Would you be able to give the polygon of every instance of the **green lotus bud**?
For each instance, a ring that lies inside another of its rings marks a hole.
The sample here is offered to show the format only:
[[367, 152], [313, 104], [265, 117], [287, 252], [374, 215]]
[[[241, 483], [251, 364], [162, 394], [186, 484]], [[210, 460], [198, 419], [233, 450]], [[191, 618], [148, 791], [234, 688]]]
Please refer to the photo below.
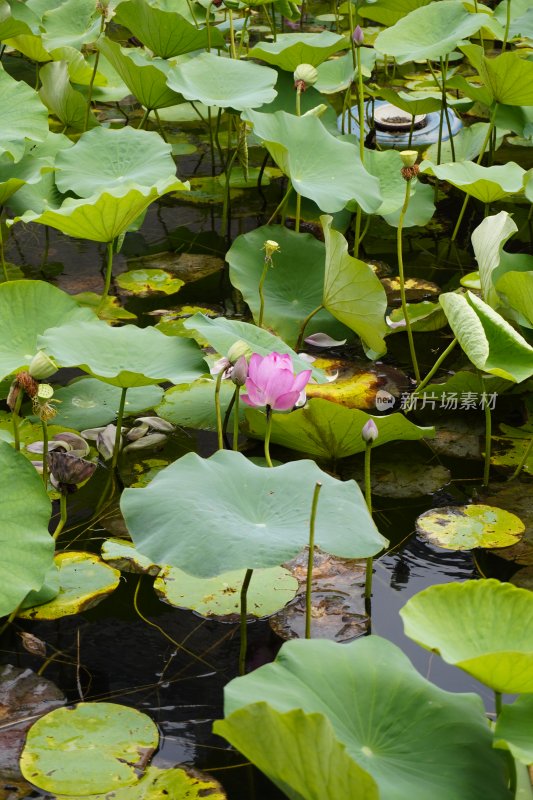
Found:
[[252, 350], [247, 343], [242, 340], [237, 340], [229, 349], [228, 353], [227, 358], [230, 364], [235, 364], [241, 357], [245, 357], [247, 360], [252, 354]]
[[415, 165], [418, 158], [418, 152], [415, 150], [407, 150], [399, 152], [402, 160], [403, 167], [412, 167]]
[[39, 351], [31, 360], [28, 370], [31, 377], [37, 380], [42, 380], [47, 378], [57, 372], [58, 368], [54, 361], [47, 355], [43, 351]]
[[294, 72], [294, 77], [295, 87], [300, 89], [304, 92], [306, 88], [315, 84], [318, 78], [318, 73], [316, 68], [309, 64], [299, 64]]

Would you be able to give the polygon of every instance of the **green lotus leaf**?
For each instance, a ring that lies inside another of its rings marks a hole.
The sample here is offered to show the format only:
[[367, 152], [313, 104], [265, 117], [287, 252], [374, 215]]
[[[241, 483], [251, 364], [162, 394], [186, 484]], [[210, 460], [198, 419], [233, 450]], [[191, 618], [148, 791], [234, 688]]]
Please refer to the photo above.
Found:
[[[462, 128], [458, 133], [453, 136], [454, 154], [452, 154], [450, 139], [441, 142], [441, 163], [454, 162], [468, 162], [472, 161], [479, 155], [489, 127], [489, 123], [479, 122], [467, 127]], [[438, 143], [433, 143], [424, 153], [423, 158], [435, 163], [438, 161]], [[498, 130], [497, 134], [495, 150], [501, 145], [503, 138], [502, 130]], [[504, 128], [500, 124], [499, 129]]]
[[181, 768], [161, 769], [150, 765], [136, 784], [115, 789], [111, 793], [76, 796], [70, 795], [57, 795], [55, 800], [162, 800], [170, 796], [174, 800], [202, 800], [207, 797], [211, 800], [227, 800], [227, 796], [218, 782], [209, 776], [194, 769]]
[[412, 115], [422, 115], [432, 113], [440, 110], [442, 106], [442, 95], [435, 92], [417, 91], [412, 92], [396, 91], [392, 89], [381, 87], [371, 91], [372, 95], [382, 98], [397, 108], [401, 109]]
[[117, 130], [100, 127], [81, 136], [74, 147], [59, 153], [56, 160], [56, 184], [62, 192], [72, 191], [81, 197], [86, 198], [103, 190], [112, 191], [132, 182], [137, 186], [152, 187], [156, 184], [175, 177], [176, 168], [171, 153], [171, 146], [164, 142], [157, 133], [126, 127]]
[[[196, 313], [190, 318], [184, 321], [183, 326], [186, 330], [194, 332], [206, 341], [222, 355], [226, 355], [233, 344], [238, 341], [244, 341], [254, 353], [264, 356], [272, 352], [285, 353], [290, 354], [296, 374], [311, 367], [309, 362], [300, 357], [283, 341], [269, 332], [254, 325], [237, 320], [231, 320], [221, 317], [212, 319], [201, 313]], [[314, 378], [321, 383], [326, 381], [326, 377], [322, 371], [311, 366]]]
[[495, 739], [494, 747], [510, 750], [514, 758], [526, 765], [533, 763], [533, 743], [531, 737], [531, 721], [533, 717], [533, 695], [529, 694], [518, 698], [511, 704], [505, 704], [497, 719], [494, 733]]
[[167, 75], [171, 67], [169, 63], [163, 59], [149, 57], [145, 51], [135, 48], [123, 48], [117, 43], [105, 37], [99, 40], [98, 48], [121, 78], [130, 91], [145, 108], [151, 110], [173, 106], [183, 101], [182, 97], [167, 86]]
[[[436, 800], [482, 796], [494, 800], [509, 799], [502, 762], [492, 747], [492, 735], [487, 725], [481, 698], [473, 694], [453, 694], [436, 687], [420, 675], [398, 647], [376, 635], [343, 644], [322, 640], [297, 640], [284, 643], [274, 663], [263, 666], [248, 675], [231, 681], [225, 688], [225, 722], [215, 722], [215, 731], [230, 738], [239, 735], [239, 746], [244, 754], [253, 758], [255, 751], [253, 739], [247, 741], [236, 732], [241, 719], [253, 714], [259, 733], [271, 718], [261, 714], [263, 706], [283, 715], [298, 710], [308, 716], [323, 716], [330, 722], [335, 741], [345, 747], [347, 756], [375, 780], [381, 797], [391, 800], [411, 800], [415, 797], [431, 797]], [[289, 752], [295, 752], [296, 764], [311, 768], [316, 746], [294, 737], [305, 729], [287, 724], [283, 734], [280, 724], [270, 731], [270, 742], [280, 735]], [[337, 793], [319, 795], [306, 783], [306, 791], [289, 795], [295, 798], [339, 798]], [[275, 763], [267, 772], [276, 774]], [[345, 797], [353, 796], [350, 789]]]
[[6, 153], [13, 161], [18, 162], [24, 155], [26, 148], [26, 141], [41, 142], [48, 136], [48, 113], [41, 101], [38, 94], [23, 81], [15, 81], [5, 70], [0, 69], [0, 104], [2, 111], [0, 118], [0, 155]]
[[[124, 490], [121, 499], [121, 510], [136, 548], [155, 563], [175, 566], [197, 577], [213, 577], [229, 570], [274, 567], [295, 556], [308, 540], [310, 511], [313, 492], [317, 481], [322, 483], [316, 523], [316, 544], [325, 551], [351, 558], [361, 558], [376, 554], [387, 544], [376, 528], [355, 481], [343, 483], [322, 472], [313, 461], [299, 461], [268, 469], [254, 464], [238, 452], [222, 450], [205, 460], [194, 453], [188, 453], [160, 472], [146, 488]], [[176, 529], [176, 519], [181, 521]]]
[[169, 295], [174, 294], [184, 285], [184, 281], [172, 275], [172, 273], [157, 269], [138, 269], [119, 274], [117, 278], [117, 284], [120, 288], [129, 293], [141, 297], [146, 297], [155, 294], [160, 294]]
[[63, 366], [78, 366], [106, 383], [124, 388], [145, 386], [167, 380], [177, 384], [191, 381], [201, 376], [206, 371], [201, 352], [193, 341], [166, 336], [153, 328], [140, 328], [134, 325], [125, 325], [121, 327], [111, 327], [103, 322], [78, 322], [49, 329], [39, 340], [39, 346], [54, 357]]
[[59, 573], [59, 569], [54, 559], [54, 561], [46, 574], [42, 586], [37, 590], [33, 590], [28, 593], [22, 602], [17, 613], [18, 614], [30, 607], [48, 603], [54, 599], [59, 594], [60, 588]]
[[347, 48], [347, 41], [344, 37], [329, 31], [323, 31], [319, 33], [296, 33], [278, 34], [274, 42], [260, 42], [249, 51], [249, 57], [259, 59], [289, 72], [293, 72], [297, 66], [304, 63], [316, 66], [327, 60], [330, 56], [339, 51]]
[[[172, 387], [165, 392], [162, 400], [155, 410], [159, 416], [177, 426], [199, 430], [207, 430], [216, 431], [217, 427], [215, 404], [214, 406], [215, 380], [211, 379], [202, 379], [189, 384], [185, 384]], [[235, 393], [235, 386], [231, 381], [223, 380], [220, 389], [220, 400], [223, 417]], [[228, 429], [232, 430], [234, 416], [232, 411], [229, 418]], [[242, 403], [239, 410], [239, 419], [244, 420], [244, 409]]]
[[[95, 378], [84, 377], [76, 380], [67, 386], [58, 388], [54, 391], [54, 398], [62, 402], [57, 407], [57, 414], [54, 420], [54, 425], [70, 427], [79, 430], [95, 427], [104, 426], [115, 420], [119, 409], [121, 393], [120, 388], [103, 382]], [[162, 401], [163, 391], [157, 384], [129, 389], [125, 404], [125, 417], [132, 416], [153, 408]]]
[[[514, 0], [510, 5], [510, 32], [511, 36], [515, 36], [519, 35], [532, 37], [533, 32], [522, 28], [528, 17], [528, 12], [531, 12], [531, 6], [529, 0]], [[507, 0], [503, 0], [494, 8], [494, 17], [499, 21], [503, 28], [505, 28], [507, 15], [507, 8], [508, 4]]]
[[391, 27], [380, 32], [375, 41], [375, 48], [380, 52], [394, 57], [399, 64], [415, 60], [437, 59], [448, 54], [464, 40], [477, 33], [487, 19], [484, 13], [469, 13], [460, 0], [442, 0], [438, 4], [432, 3], [415, 9], [401, 19]]
[[116, 569], [126, 572], [140, 574], [147, 574], [153, 576], [157, 576], [161, 568], [136, 550], [132, 542], [126, 539], [110, 538], [103, 543], [101, 551], [101, 558]]
[[[276, 241], [281, 248], [273, 256], [272, 267], [268, 269], [263, 288], [265, 302], [263, 320], [266, 327], [278, 335], [291, 346], [296, 346], [304, 319], [322, 303], [324, 287], [324, 264], [326, 253], [324, 245], [311, 235], [296, 233], [282, 226], [262, 226], [236, 238], [226, 256], [230, 266], [230, 278], [232, 285], [239, 289], [248, 305], [257, 324], [260, 311], [260, 301], [257, 287], [265, 264], [263, 246], [266, 240]], [[306, 335], [322, 331], [336, 339], [346, 338], [351, 333], [327, 311], [322, 310], [312, 317], [305, 329]]]
[[[120, 572], [102, 561], [95, 554], [73, 551], [56, 554], [54, 561], [59, 571], [59, 591], [55, 597], [48, 602], [28, 607], [28, 603], [24, 603], [24, 610], [19, 612], [18, 617], [30, 619], [51, 620], [66, 616], [80, 613], [95, 606], [115, 590], [119, 584], [120, 578]], [[34, 598], [35, 604], [38, 598]]]
[[524, 272], [512, 271], [508, 271], [497, 282], [497, 291], [502, 295], [505, 300], [507, 305], [522, 315], [521, 323], [533, 329], [533, 271]]
[[[154, 590], [161, 600], [175, 607], [190, 609], [205, 617], [232, 617], [237, 621], [240, 611], [240, 593], [247, 570], [234, 570], [223, 573], [213, 578], [200, 578], [189, 575], [178, 567], [163, 567], [154, 583]], [[248, 615], [257, 618], [271, 616], [295, 597], [298, 587], [298, 580], [287, 570], [280, 567], [254, 570], [247, 596]]]
[[52, 113], [68, 128], [80, 131], [97, 126], [98, 122], [92, 111], [88, 114], [87, 127], [85, 123], [87, 100], [83, 95], [72, 87], [69, 78], [68, 67], [65, 61], [56, 61], [45, 65], [41, 68], [39, 73], [42, 85], [39, 94], [43, 102]]
[[446, 314], [449, 323], [462, 348], [474, 366], [491, 374], [516, 382], [525, 380], [533, 375], [533, 348], [498, 313], [468, 290], [465, 295], [449, 292], [440, 295], [439, 301]]
[[12, 0], [8, 2], [5, 0], [1, 0], [0, 5], [0, 41], [4, 41], [20, 35], [30, 35], [34, 33], [38, 30], [39, 18], [26, 4], [17, 0]]
[[[424, 226], [429, 222], [435, 212], [434, 189], [432, 186], [417, 181], [414, 187], [413, 196], [409, 203], [408, 208], [403, 221], [403, 227]], [[401, 213], [401, 207], [395, 210], [382, 216], [388, 224], [394, 227], [398, 227]]]
[[485, 548], [504, 547], [516, 544], [524, 534], [525, 528], [524, 523], [514, 514], [492, 506], [473, 504], [468, 506], [455, 506], [430, 509], [419, 516], [416, 521], [417, 532], [426, 539], [442, 548], [453, 550], [469, 550], [479, 547]]
[[533, 593], [493, 579], [482, 579], [457, 583], [432, 586], [412, 597], [400, 611], [406, 635], [425, 648], [438, 652], [445, 661], [459, 667], [492, 689], [504, 693], [533, 693]]
[[[273, 413], [271, 441], [285, 447], [303, 452], [319, 458], [334, 459], [346, 457], [365, 450], [365, 443], [361, 435], [362, 428], [369, 419], [373, 419], [380, 433], [374, 443], [374, 447], [395, 440], [417, 440], [434, 435], [434, 428], [416, 426], [400, 413], [395, 413], [382, 417], [372, 416], [359, 409], [347, 408], [337, 403], [317, 398], [308, 401], [305, 407], [293, 411], [289, 414]], [[247, 409], [245, 413], [250, 435], [264, 439], [266, 429], [266, 416], [257, 409]]]
[[270, 68], [248, 62], [218, 56], [212, 53], [205, 52], [196, 57], [176, 66], [169, 71], [167, 81], [171, 89], [182, 94], [188, 101], [199, 100], [207, 106], [223, 108], [230, 107], [240, 110], [257, 107], [270, 102], [276, 97], [275, 85], [277, 80], [277, 73]]
[[348, 253], [348, 245], [343, 235], [331, 228], [332, 216], [322, 216], [321, 220], [325, 239], [326, 251], [326, 263], [323, 301], [324, 307], [341, 322], [360, 336], [365, 346], [380, 355], [386, 351], [384, 336], [389, 332], [384, 318], [388, 305], [385, 291], [379, 279], [368, 264], [352, 257]]
[[85, 322], [89, 324], [98, 320], [90, 310], [80, 308], [68, 294], [45, 282], [35, 280], [29, 281], [21, 280], [0, 284], [0, 377], [4, 378], [12, 372], [27, 368], [31, 360], [38, 351], [37, 338], [48, 329], [64, 323], [77, 322]]
[[24, 777], [48, 793], [87, 794], [100, 793], [117, 790], [124, 786], [135, 786], [138, 780], [136, 768], [142, 768], [158, 745], [159, 737], [156, 725], [147, 715], [128, 707], [106, 702], [89, 702], [55, 710], [41, 717], [29, 730], [20, 763]]
[[168, 193], [188, 189], [189, 185], [175, 178], [169, 178], [149, 187], [129, 182], [116, 187], [111, 191], [102, 191], [84, 199], [67, 198], [58, 209], [46, 208], [40, 213], [29, 211], [13, 221], [34, 222], [50, 226], [70, 236], [108, 243], [125, 233], [132, 224], [148, 207], [151, 203]]
[[65, 46], [69, 46], [81, 49], [83, 45], [94, 42], [99, 37], [101, 21], [101, 14], [98, 9], [95, 0], [67, 0], [59, 5], [46, 11], [42, 19], [42, 24], [44, 31], [42, 37], [44, 45], [48, 50]]
[[[357, 69], [353, 63], [353, 54], [349, 52], [343, 56], [323, 62], [318, 68], [318, 78], [315, 85], [315, 89], [322, 94], [333, 94], [340, 91], [344, 91], [355, 81], [357, 74]], [[370, 77], [376, 61], [376, 54], [374, 50], [370, 48], [361, 48], [361, 55], [362, 73], [364, 77]]]
[[0, 596], [0, 618], [14, 611], [30, 591], [40, 589], [45, 579], [46, 574], [53, 562], [54, 542], [47, 529], [51, 513], [51, 504], [41, 478], [29, 461], [6, 442], [0, 440], [0, 467], [5, 478], [0, 486], [0, 500], [2, 507], [2, 526], [0, 536], [2, 555], [0, 574], [2, 589]]
[[255, 703], [234, 712], [224, 720], [217, 720], [214, 725], [215, 732], [229, 741], [269, 778], [291, 800], [362, 800], [375, 800], [379, 797], [376, 785], [372, 778], [351, 759], [344, 746], [335, 737], [335, 733], [329, 720], [321, 714], [308, 714], [297, 708], [282, 714], [266, 703]]
[[485, 167], [474, 162], [467, 161], [436, 165], [428, 161], [423, 161], [420, 168], [421, 172], [428, 173], [448, 182], [484, 203], [491, 203], [501, 199], [510, 194], [522, 192], [525, 170], [517, 164], [511, 161], [504, 165], [498, 166]]
[[518, 51], [506, 52], [494, 58], [487, 58], [484, 54], [483, 48], [477, 45], [469, 44], [460, 48], [477, 70], [484, 83], [484, 89], [488, 94], [491, 102], [513, 106], [533, 106], [533, 63], [522, 57]]
[[[40, 213], [47, 207], [57, 208], [61, 205], [63, 198], [55, 183], [54, 171], [55, 159], [58, 151], [74, 146], [67, 136], [50, 132], [44, 142], [31, 146], [31, 158], [46, 165], [43, 169], [40, 179], [35, 183], [26, 183], [9, 199], [9, 207], [12, 212], [20, 215], [30, 210]], [[21, 164], [21, 171], [26, 161], [26, 155], [14, 167], [14, 172]]]
[[53, 167], [48, 164], [46, 160], [35, 157], [32, 153], [29, 146], [26, 152], [23, 156], [17, 163], [13, 163], [11, 159], [5, 154], [0, 159], [0, 207], [4, 206], [11, 197], [24, 186], [37, 184], [41, 179], [44, 172], [49, 172], [53, 171]]
[[493, 273], [500, 266], [502, 248], [508, 240], [518, 229], [508, 212], [502, 211], [497, 214], [486, 217], [474, 230], [471, 237], [472, 245], [479, 269], [479, 277], [481, 285], [482, 298], [489, 305], [495, 309], [500, 304], [499, 297], [493, 282]]
[[368, 213], [374, 213], [382, 201], [378, 181], [361, 166], [357, 147], [350, 142], [336, 138], [327, 131], [317, 116], [307, 115], [300, 117], [280, 111], [270, 115], [248, 110], [245, 117], [254, 125], [254, 132], [262, 141], [280, 168], [291, 180], [295, 191], [315, 202], [322, 211], [333, 213], [341, 210], [353, 199]]
[[193, 24], [180, 13], [164, 10], [140, 0], [129, 0], [118, 5], [113, 21], [130, 29], [132, 34], [157, 56], [166, 59], [189, 52], [202, 49], [210, 45], [214, 47], [224, 47], [225, 43], [224, 37], [218, 28], [213, 27], [210, 32], [205, 28], [200, 28]]
[[[389, 27], [393, 25], [412, 11], [429, 4], [432, 0], [377, 0], [374, 3], [362, 6], [358, 9], [358, 13], [361, 17], [375, 21], [382, 25]], [[339, 9], [343, 14], [342, 9]]]

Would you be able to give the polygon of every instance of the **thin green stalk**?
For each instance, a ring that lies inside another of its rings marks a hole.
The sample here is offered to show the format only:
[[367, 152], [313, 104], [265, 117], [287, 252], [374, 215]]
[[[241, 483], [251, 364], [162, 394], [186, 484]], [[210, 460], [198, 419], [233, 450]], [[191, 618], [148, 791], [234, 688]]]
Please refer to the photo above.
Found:
[[247, 635], [247, 594], [253, 571], [252, 569], [247, 569], [240, 592], [240, 642], [239, 665], [239, 675], [244, 676], [246, 669]]
[[5, 282], [8, 282], [9, 280], [5, 258], [4, 244], [4, 240], [2, 228], [2, 223], [3, 209], [0, 209], [0, 258], [2, 266], [3, 274]]
[[163, 126], [157, 109], [154, 109], [154, 114], [156, 119], [160, 134], [164, 141], [168, 144], [168, 140], [165, 134]]
[[362, 210], [361, 206], [359, 204], [357, 207], [355, 222], [354, 233], [354, 243], [353, 254], [354, 258], [359, 258], [359, 249], [360, 243], [362, 239], [361, 234]]
[[433, 377], [444, 361], [456, 346], [458, 341], [455, 337], [448, 346], [437, 359], [432, 367], [425, 377], [416, 389], [413, 394], [419, 394], [425, 387]]
[[491, 410], [487, 401], [484, 405], [485, 423], [485, 451], [484, 464], [483, 483], [483, 487], [488, 487], [489, 483], [490, 471], [491, 445], [492, 425]]
[[56, 528], [53, 534], [53, 539], [57, 540], [65, 525], [67, 520], [67, 503], [66, 499], [67, 497], [66, 493], [62, 491], [59, 498], [60, 502], [60, 519]]
[[19, 419], [19, 414], [22, 402], [23, 396], [23, 391], [20, 387], [19, 393], [16, 399], [14, 407], [12, 413], [12, 422], [14, 442], [14, 447], [16, 451], [20, 451], [20, 442]]
[[359, 237], [359, 246], [362, 243], [369, 229], [371, 220], [371, 215], [369, 214], [366, 219], [364, 227]]
[[12, 612], [7, 619], [0, 628], [0, 636], [1, 636], [17, 616], [19, 610], [22, 603]]
[[353, 37], [354, 31], [355, 29], [353, 17], [353, 12], [351, 0], [348, 2], [349, 24], [349, 31], [352, 54], [353, 67], [355, 68], [357, 64], [356, 49], [355, 43]]
[[264, 445], [264, 449], [265, 459], [267, 463], [268, 467], [273, 467], [270, 455], [270, 441], [272, 425], [272, 410], [270, 405], [266, 405], [266, 427]]
[[414, 130], [415, 120], [415, 115], [413, 114], [412, 116], [409, 134], [407, 149], [411, 149], [412, 139], [413, 134]]
[[[83, 130], [87, 131], [90, 112], [91, 108], [93, 88], [98, 68], [100, 54], [100, 50], [97, 50], [93, 69], [88, 87], [88, 95], [85, 113], [84, 126]], [[103, 13], [101, 18], [100, 31], [100, 36], [103, 34], [106, 23], [105, 13]]]
[[529, 441], [527, 445], [523, 455], [518, 465], [515, 470], [511, 476], [508, 480], [511, 481], [517, 478], [521, 472], [528, 458], [533, 446], [533, 436]]
[[231, 8], [229, 8], [229, 19], [230, 41], [230, 55], [232, 59], [236, 59], [237, 55], [235, 43], [235, 35], [234, 28], [233, 13]]
[[[482, 33], [482, 28], [480, 28], [479, 33], [480, 43], [481, 47], [485, 48], [484, 47], [484, 41]], [[474, 8], [476, 15], [478, 12], [478, 7], [477, 0], [474, 0]]]
[[121, 394], [118, 412], [116, 422], [116, 431], [111, 467], [111, 471], [113, 472], [117, 465], [120, 452], [122, 439], [122, 427], [127, 391], [127, 387], [121, 389]]
[[309, 545], [306, 584], [306, 610], [305, 633], [305, 639], [311, 639], [312, 582], [314, 559], [314, 550], [315, 528], [317, 508], [320, 490], [322, 486], [322, 482], [317, 482], [314, 489], [311, 512], [309, 536]]
[[205, 24], [207, 35], [207, 52], [211, 52], [211, 26], [210, 21], [211, 11], [213, 3], [211, 0], [206, 9], [206, 13]]
[[300, 233], [301, 208], [301, 195], [298, 193], [296, 193], [296, 205], [295, 228], [295, 232]]
[[414, 344], [414, 339], [411, 324], [408, 313], [405, 289], [405, 282], [403, 258], [403, 240], [402, 236], [404, 219], [408, 208], [410, 195], [410, 180], [405, 180], [406, 186], [404, 203], [400, 214], [397, 231], [397, 247], [398, 263], [400, 282], [400, 289], [402, 309], [404, 316], [408, 338], [411, 359], [417, 384], [420, 383], [420, 374]]
[[298, 351], [302, 346], [304, 334], [306, 328], [309, 322], [318, 312], [325, 307], [321, 304], [308, 314], [301, 324], [298, 339], [296, 345], [296, 351]]
[[220, 398], [221, 383], [223, 378], [224, 371], [222, 368], [216, 377], [215, 392], [215, 406], [217, 430], [217, 441], [218, 449], [220, 450], [224, 449], [222, 420]]
[[243, 26], [241, 30], [239, 46], [238, 54], [238, 58], [241, 59], [243, 47], [246, 37], [248, 23], [250, 16], [250, 10], [247, 8], [245, 11], [244, 21]]
[[140, 123], [138, 127], [138, 129], [144, 129], [145, 126], [149, 116], [151, 109], [146, 108], [145, 111]]
[[496, 714], [496, 718], [498, 718], [501, 713], [502, 709], [502, 696], [501, 692], [494, 690], [495, 710]]
[[364, 95], [364, 89], [362, 72], [361, 49], [361, 45], [356, 48], [357, 67], [358, 79], [358, 107], [359, 129], [359, 151], [362, 165], [364, 163], [364, 151], [365, 129]]
[[273, 19], [269, 14], [266, 3], [263, 7], [264, 12], [267, 19], [267, 22], [270, 28], [273, 38], [274, 44], [277, 40], [277, 33], [275, 21], [275, 15]]
[[511, 19], [511, 0], [508, 0], [507, 4], [506, 13], [506, 24], [504, 34], [504, 38], [502, 44], [502, 52], [506, 51], [507, 41], [508, 43], [510, 25]]
[[224, 170], [226, 162], [223, 151], [219, 136], [220, 130], [220, 126], [222, 114], [222, 108], [218, 108], [217, 117], [215, 129], [215, 141], [219, 154], [221, 166]]
[[442, 99], [442, 113], [444, 114], [447, 126], [450, 144], [452, 159], [454, 163], [456, 159], [455, 152], [455, 148], [451, 126], [448, 111], [446, 88], [446, 81], [448, 66], [448, 55], [443, 61], [442, 56], [440, 60], [441, 68]]
[[271, 261], [265, 257], [264, 264], [262, 272], [258, 286], [258, 289], [260, 304], [258, 320], [258, 327], [263, 327], [264, 308], [265, 304], [264, 297], [264, 292], [263, 290], [265, 281], [269, 266], [271, 265]]
[[114, 240], [107, 243], [106, 257], [107, 255], [106, 264], [106, 270], [104, 288], [103, 293], [97, 308], [97, 315], [101, 312], [105, 305], [108, 295], [111, 283], [112, 277], [113, 260]]
[[43, 469], [42, 476], [45, 489], [49, 488], [48, 487], [48, 448], [49, 444], [48, 429], [47, 423], [45, 419], [42, 419], [41, 421], [43, 440], [43, 451], [42, 455], [43, 459]]
[[234, 394], [234, 405], [233, 432], [233, 450], [238, 452], [239, 446], [239, 415], [240, 393], [240, 386], [236, 386]]
[[[369, 514], [372, 515], [371, 471], [371, 457], [372, 441], [366, 442], [364, 461], [364, 477], [365, 499]], [[366, 560], [365, 591], [365, 599], [370, 599], [372, 591], [373, 567], [373, 558], [369, 556]]]
[[214, 176], [216, 167], [215, 162], [215, 153], [213, 133], [212, 126], [212, 114], [211, 109], [209, 106], [207, 110], [208, 116], [208, 130], [210, 150], [211, 160], [211, 170], [212, 176]]
[[286, 204], [290, 195], [293, 190], [292, 182], [291, 184], [289, 181], [289, 185], [287, 190], [281, 201], [271, 216], [266, 225], [272, 224], [276, 217], [282, 210]]

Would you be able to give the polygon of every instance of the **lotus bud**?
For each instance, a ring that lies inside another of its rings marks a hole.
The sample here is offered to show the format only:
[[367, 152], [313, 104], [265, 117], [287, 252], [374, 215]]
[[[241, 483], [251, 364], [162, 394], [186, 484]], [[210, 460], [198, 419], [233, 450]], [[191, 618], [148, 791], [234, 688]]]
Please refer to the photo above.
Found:
[[318, 78], [318, 73], [316, 68], [309, 64], [299, 64], [293, 74], [294, 80], [294, 86], [302, 92], [306, 90], [309, 86], [313, 86], [316, 82]]
[[265, 251], [265, 260], [270, 261], [274, 253], [279, 251], [281, 249], [277, 241], [271, 240], [266, 240], [264, 243], [263, 248]]
[[29, 365], [28, 370], [29, 374], [36, 380], [43, 380], [50, 377], [52, 375], [58, 370], [57, 364], [47, 355], [43, 351], [39, 351], [33, 357]]
[[373, 443], [377, 438], [379, 434], [378, 429], [373, 419], [370, 418], [365, 424], [362, 429], [361, 435], [366, 444], [369, 445]]
[[227, 358], [231, 365], [235, 365], [242, 356], [247, 359], [251, 356], [253, 351], [247, 343], [242, 340], [237, 340], [229, 349]]
[[60, 450], [54, 450], [48, 453], [48, 458], [51, 472], [53, 478], [52, 483], [64, 494], [75, 491], [78, 484], [86, 481], [92, 476], [96, 468], [96, 464], [64, 451]]
[[232, 370], [231, 379], [236, 386], [240, 387], [245, 385], [248, 375], [248, 365], [247, 360], [245, 356], [241, 356], [235, 364]]
[[353, 43], [358, 47], [364, 44], [364, 35], [363, 31], [359, 25], [357, 25], [352, 35]]

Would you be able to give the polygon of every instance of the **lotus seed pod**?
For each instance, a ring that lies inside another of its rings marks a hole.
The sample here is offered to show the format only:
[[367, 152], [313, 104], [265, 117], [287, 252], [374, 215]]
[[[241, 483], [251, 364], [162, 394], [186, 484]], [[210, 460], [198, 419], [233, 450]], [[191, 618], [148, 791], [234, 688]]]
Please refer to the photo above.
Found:
[[306, 88], [315, 84], [318, 78], [318, 73], [316, 68], [309, 64], [299, 64], [294, 72], [294, 76], [295, 88], [300, 88], [301, 91], [305, 91]]
[[400, 156], [402, 160], [403, 167], [412, 167], [415, 165], [418, 158], [418, 152], [415, 150], [405, 150], [400, 152]]
[[362, 429], [361, 435], [366, 444], [370, 444], [374, 442], [377, 438], [379, 434], [378, 429], [373, 419], [369, 419], [365, 424]]
[[57, 372], [58, 368], [54, 361], [42, 351], [38, 351], [29, 364], [28, 370], [31, 377], [37, 380], [44, 380]]

